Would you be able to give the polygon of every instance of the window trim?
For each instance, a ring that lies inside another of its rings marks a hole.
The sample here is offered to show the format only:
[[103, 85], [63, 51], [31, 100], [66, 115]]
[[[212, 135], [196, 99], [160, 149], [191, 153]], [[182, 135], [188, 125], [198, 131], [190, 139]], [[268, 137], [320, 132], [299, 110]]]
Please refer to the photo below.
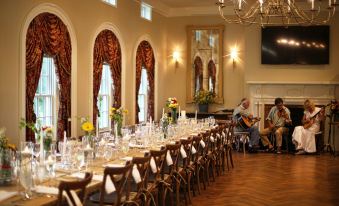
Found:
[[105, 0], [101, 0], [101, 2], [107, 5], [112, 7], [117, 8], [118, 0], [115, 0], [115, 4], [112, 4], [108, 2]]

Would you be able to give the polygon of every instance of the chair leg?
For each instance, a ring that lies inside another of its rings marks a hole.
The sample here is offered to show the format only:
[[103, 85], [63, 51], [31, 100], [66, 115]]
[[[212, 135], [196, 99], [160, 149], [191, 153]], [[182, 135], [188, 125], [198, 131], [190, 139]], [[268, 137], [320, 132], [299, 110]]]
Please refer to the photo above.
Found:
[[232, 149], [230, 148], [228, 148], [228, 152], [229, 156], [228, 154], [231, 164], [232, 168], [234, 168], [233, 160], [232, 155]]
[[176, 183], [176, 205], [179, 205], [180, 203], [180, 189], [181, 183], [182, 182], [178, 181]]
[[200, 170], [198, 165], [197, 168], [196, 174], [195, 177], [196, 175], [197, 188], [199, 195], [201, 194], [200, 181]]

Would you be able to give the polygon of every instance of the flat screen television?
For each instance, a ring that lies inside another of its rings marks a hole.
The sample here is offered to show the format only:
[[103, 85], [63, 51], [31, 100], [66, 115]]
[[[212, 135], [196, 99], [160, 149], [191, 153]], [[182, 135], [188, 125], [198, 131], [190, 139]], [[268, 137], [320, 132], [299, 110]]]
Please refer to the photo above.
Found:
[[268, 27], [262, 28], [261, 61], [262, 64], [289, 64], [312, 65], [329, 64], [329, 26], [310, 26], [306, 27], [300, 26], [291, 26], [287, 27], [279, 26]]

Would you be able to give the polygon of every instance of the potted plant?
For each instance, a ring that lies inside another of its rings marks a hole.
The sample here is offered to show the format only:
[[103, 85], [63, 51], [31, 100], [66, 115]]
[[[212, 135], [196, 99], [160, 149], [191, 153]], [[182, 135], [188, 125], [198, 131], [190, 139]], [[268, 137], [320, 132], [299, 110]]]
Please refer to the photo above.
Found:
[[177, 99], [175, 97], [171, 97], [167, 99], [166, 103], [166, 107], [170, 110], [171, 114], [171, 123], [172, 123], [176, 124], [177, 122], [177, 110], [179, 106]]
[[196, 93], [194, 96], [194, 101], [196, 105], [197, 103], [199, 110], [199, 112], [203, 112], [207, 113], [208, 111], [208, 105], [212, 103], [214, 103], [215, 93], [211, 92], [212, 91], [201, 90], [197, 92]]

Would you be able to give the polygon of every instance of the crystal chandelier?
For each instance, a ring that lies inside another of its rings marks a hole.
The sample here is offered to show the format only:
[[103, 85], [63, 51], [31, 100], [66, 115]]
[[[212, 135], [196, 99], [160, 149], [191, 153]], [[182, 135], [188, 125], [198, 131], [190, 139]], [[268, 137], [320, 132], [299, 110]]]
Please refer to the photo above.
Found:
[[[263, 0], [254, 0], [252, 5], [245, 0], [231, 0], [227, 1], [223, 0], [218, 0], [217, 4], [221, 17], [228, 23], [245, 24], [243, 25], [259, 24], [263, 27], [273, 25], [319, 25], [328, 23], [328, 22], [335, 13], [335, 9], [338, 4], [335, 0]], [[226, 15], [233, 11], [234, 15]]]

